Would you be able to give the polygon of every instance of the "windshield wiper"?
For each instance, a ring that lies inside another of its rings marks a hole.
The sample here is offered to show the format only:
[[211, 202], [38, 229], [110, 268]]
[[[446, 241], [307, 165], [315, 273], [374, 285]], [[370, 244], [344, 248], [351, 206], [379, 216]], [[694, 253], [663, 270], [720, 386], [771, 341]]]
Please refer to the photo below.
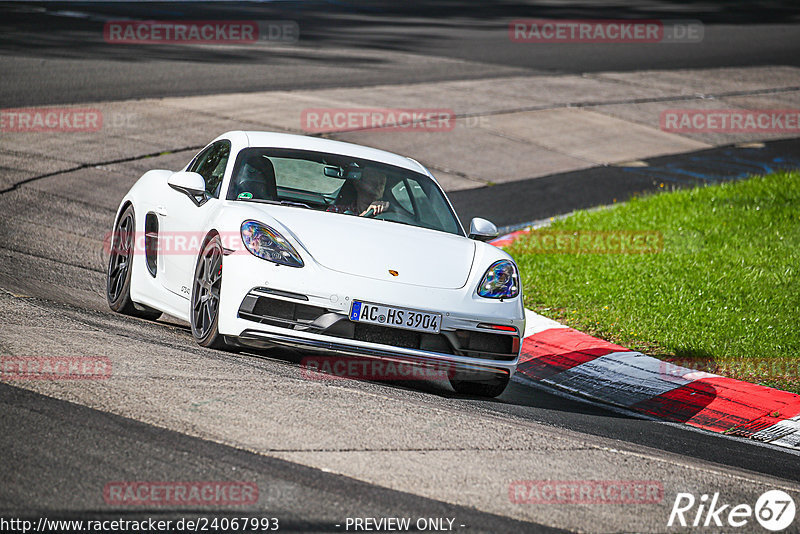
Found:
[[280, 200], [280, 201], [268, 199], [244, 198], [239, 198], [235, 200], [241, 201], [254, 202], [258, 203], [262, 203], [274, 205], [279, 205], [296, 207], [300, 207], [308, 209], [312, 209], [311, 206], [304, 203], [285, 200]]
[[238, 198], [235, 200], [240, 201], [242, 201], [260, 203], [279, 205], [281, 203], [278, 201], [265, 199], [247, 198]]
[[283, 200], [279, 202], [280, 205], [287, 206], [300, 207], [308, 209], [313, 209], [308, 205], [304, 203], [292, 201], [284, 200]]

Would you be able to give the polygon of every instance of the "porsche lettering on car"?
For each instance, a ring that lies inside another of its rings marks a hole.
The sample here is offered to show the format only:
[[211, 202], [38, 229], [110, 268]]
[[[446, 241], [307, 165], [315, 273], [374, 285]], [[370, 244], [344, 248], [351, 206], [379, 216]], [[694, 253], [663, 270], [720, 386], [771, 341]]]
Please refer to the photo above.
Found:
[[466, 233], [448, 199], [430, 171], [413, 159], [371, 148], [320, 138], [276, 133], [235, 131], [223, 134], [202, 150], [180, 171], [154, 170], [145, 173], [122, 199], [114, 221], [107, 276], [107, 300], [116, 312], [154, 319], [165, 313], [188, 322], [198, 344], [219, 349], [289, 347], [307, 352], [408, 362], [420, 366], [452, 366], [451, 384], [456, 392], [487, 396], [500, 395], [517, 366], [525, 319], [518, 269], [510, 255], [486, 242], [498, 234], [495, 225], [483, 219], [473, 219]]

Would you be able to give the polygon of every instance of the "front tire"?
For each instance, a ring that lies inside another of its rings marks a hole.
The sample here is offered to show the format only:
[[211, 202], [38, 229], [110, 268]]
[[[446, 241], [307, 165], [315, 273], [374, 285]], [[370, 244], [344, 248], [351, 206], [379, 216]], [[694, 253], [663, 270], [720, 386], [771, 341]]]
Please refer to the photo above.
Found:
[[470, 372], [458, 371], [454, 376], [449, 379], [451, 385], [455, 391], [459, 394], [492, 398], [499, 396], [506, 388], [510, 379], [510, 374], [500, 374], [481, 372]]
[[202, 346], [210, 348], [223, 349], [227, 348], [224, 338], [220, 333], [218, 329], [223, 250], [219, 236], [215, 234], [204, 246], [196, 264], [191, 296], [191, 325], [192, 333], [196, 341]]
[[135, 304], [131, 299], [130, 291], [135, 243], [135, 214], [132, 206], [128, 206], [119, 217], [111, 237], [109, 261], [107, 271], [106, 295], [109, 306], [113, 311], [150, 320], [157, 320], [161, 315], [161, 311]]

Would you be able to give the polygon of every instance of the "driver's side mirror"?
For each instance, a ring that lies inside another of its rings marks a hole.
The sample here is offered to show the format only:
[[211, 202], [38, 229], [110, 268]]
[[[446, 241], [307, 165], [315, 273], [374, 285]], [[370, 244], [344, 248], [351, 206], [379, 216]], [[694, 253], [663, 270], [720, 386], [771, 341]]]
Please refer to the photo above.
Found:
[[480, 241], [488, 241], [498, 237], [499, 232], [496, 226], [491, 222], [485, 219], [476, 217], [471, 220], [468, 238]]
[[205, 193], [206, 184], [204, 179], [199, 173], [193, 172], [176, 172], [171, 175], [167, 182], [170, 187], [189, 196], [197, 205], [202, 204]]

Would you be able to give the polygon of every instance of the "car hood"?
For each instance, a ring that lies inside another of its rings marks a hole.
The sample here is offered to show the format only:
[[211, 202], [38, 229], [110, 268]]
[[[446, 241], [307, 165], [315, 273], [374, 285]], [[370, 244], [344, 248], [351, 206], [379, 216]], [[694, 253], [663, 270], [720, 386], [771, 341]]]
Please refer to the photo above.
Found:
[[[265, 206], [265, 210], [285, 228], [320, 265], [339, 272], [376, 279], [428, 287], [455, 289], [463, 287], [467, 282], [475, 255], [475, 242], [462, 236], [390, 222], [347, 215], [322, 212], [293, 207]], [[390, 271], [397, 272], [396, 277]]]

